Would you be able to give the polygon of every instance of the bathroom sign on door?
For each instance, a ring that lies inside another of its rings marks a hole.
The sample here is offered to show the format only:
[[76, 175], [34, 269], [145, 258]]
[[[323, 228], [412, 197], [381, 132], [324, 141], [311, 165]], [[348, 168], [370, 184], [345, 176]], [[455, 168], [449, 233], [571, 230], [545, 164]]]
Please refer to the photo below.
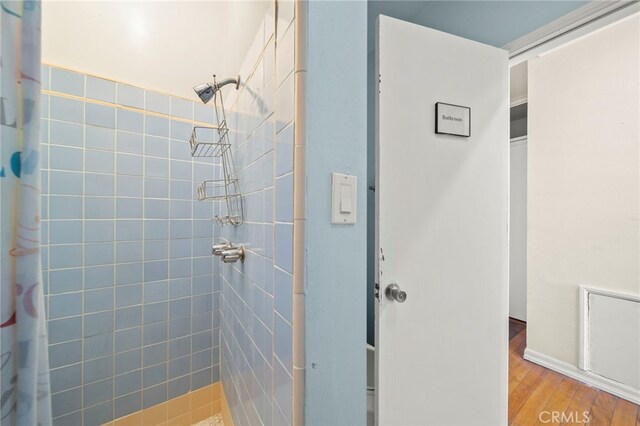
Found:
[[435, 132], [438, 134], [445, 134], [466, 137], [470, 137], [470, 108], [462, 106], [439, 102], [435, 104], [435, 113], [436, 117], [435, 124]]

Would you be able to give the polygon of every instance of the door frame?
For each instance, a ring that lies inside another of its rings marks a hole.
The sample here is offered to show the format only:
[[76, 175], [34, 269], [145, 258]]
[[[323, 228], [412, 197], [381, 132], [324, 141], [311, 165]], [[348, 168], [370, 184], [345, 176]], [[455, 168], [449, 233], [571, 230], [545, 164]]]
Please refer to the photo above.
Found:
[[640, 12], [640, 3], [627, 0], [617, 0], [606, 2], [591, 2], [513, 41], [502, 46], [502, 48], [508, 50], [510, 55], [510, 67], [533, 58], [547, 53], [570, 42], [634, 14]]

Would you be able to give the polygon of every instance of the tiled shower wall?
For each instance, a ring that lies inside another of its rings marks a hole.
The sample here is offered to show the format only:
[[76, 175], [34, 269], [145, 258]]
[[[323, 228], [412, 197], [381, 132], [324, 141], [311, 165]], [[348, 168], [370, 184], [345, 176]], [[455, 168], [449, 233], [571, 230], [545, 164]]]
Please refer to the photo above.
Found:
[[219, 294], [213, 283], [211, 204], [195, 200], [195, 184], [216, 174], [212, 159], [191, 160], [188, 142], [193, 122], [212, 123], [213, 109], [198, 103], [119, 83], [47, 66], [43, 67], [42, 125], [43, 181], [43, 267], [46, 286], [54, 425], [98, 425], [219, 381]]
[[240, 71], [244, 84], [239, 91], [231, 91], [227, 105], [233, 105], [230, 120], [234, 153], [245, 201], [245, 223], [236, 228], [225, 227], [215, 231], [217, 238], [244, 245], [247, 250], [245, 263], [222, 265], [215, 282], [221, 281], [221, 315], [222, 383], [235, 424], [268, 425], [289, 425], [292, 421], [292, 305], [293, 191], [294, 45], [293, 2], [288, 0], [270, 8]]

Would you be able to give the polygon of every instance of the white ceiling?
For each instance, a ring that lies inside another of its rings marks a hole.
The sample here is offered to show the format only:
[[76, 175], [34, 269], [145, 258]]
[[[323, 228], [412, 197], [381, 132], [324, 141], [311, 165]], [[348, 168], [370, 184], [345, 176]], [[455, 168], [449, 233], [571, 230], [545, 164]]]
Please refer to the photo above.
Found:
[[145, 87], [196, 100], [192, 87], [199, 83], [211, 80], [211, 74], [216, 73], [220, 79], [235, 76], [238, 71], [269, 5], [269, 1], [254, 0], [162, 1], [54, 1], [50, 0], [43, 3], [42, 28], [43, 37], [42, 54], [43, 62]]

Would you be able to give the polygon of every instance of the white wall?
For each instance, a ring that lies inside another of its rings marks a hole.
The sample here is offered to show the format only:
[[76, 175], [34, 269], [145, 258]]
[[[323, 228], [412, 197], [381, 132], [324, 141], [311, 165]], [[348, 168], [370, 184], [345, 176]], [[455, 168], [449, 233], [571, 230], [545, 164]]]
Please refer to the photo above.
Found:
[[528, 318], [527, 345], [528, 349], [576, 366], [578, 361], [578, 286], [582, 285], [619, 291], [636, 295], [640, 293], [640, 229], [639, 225], [640, 179], [639, 122], [640, 18], [636, 15], [531, 61], [529, 65], [528, 232]]
[[512, 105], [521, 103], [527, 101], [527, 78], [528, 72], [527, 63], [526, 61], [510, 68], [510, 102]]
[[246, 1], [45, 1], [43, 5], [42, 26], [42, 61], [46, 63], [112, 79], [179, 96], [197, 99], [192, 90], [192, 86], [209, 80], [214, 72], [221, 78], [236, 76], [270, 1]]
[[509, 316], [526, 322], [527, 280], [527, 257], [526, 252], [527, 210], [527, 139], [520, 139], [510, 143], [510, 222], [509, 227], [510, 231], [509, 252]]

